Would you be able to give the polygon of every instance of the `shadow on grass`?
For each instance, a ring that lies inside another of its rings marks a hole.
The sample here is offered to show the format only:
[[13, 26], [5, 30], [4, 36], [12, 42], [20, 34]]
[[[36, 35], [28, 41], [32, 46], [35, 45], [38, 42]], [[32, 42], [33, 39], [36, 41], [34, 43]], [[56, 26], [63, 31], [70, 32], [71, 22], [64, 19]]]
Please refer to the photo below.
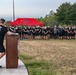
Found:
[[31, 61], [33, 62], [29, 61], [31, 62], [26, 62], [28, 63], [24, 62], [27, 66], [29, 70], [29, 75], [55, 75], [53, 71], [52, 64], [49, 63], [44, 61]]
[[21, 60], [32, 60], [33, 58], [29, 56], [23, 55], [20, 54], [19, 57]]
[[20, 58], [24, 63], [27, 67], [29, 74], [30, 75], [57, 75], [53, 72], [54, 68], [53, 70], [53, 64], [50, 63], [45, 61], [39, 61], [33, 60], [33, 58], [28, 56], [22, 55], [19, 56]]

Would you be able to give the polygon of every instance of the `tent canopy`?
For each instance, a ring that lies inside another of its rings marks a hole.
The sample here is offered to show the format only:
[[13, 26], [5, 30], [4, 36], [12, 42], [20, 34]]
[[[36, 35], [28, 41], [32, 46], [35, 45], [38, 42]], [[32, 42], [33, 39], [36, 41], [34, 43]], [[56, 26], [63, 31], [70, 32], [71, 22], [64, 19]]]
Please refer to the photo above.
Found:
[[41, 22], [40, 22], [37, 20], [33, 18], [17, 18], [15, 21], [11, 22], [10, 21], [10, 26], [21, 26], [19, 25], [28, 26], [43, 26], [45, 25]]

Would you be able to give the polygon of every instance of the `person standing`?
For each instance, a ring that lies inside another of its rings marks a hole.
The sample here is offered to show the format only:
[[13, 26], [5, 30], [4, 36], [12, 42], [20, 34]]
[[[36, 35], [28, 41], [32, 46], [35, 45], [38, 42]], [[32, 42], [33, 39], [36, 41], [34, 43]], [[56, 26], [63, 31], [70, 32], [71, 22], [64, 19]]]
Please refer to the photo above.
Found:
[[[10, 35], [13, 33], [9, 31], [8, 30], [8, 29], [5, 24], [5, 19], [0, 19], [0, 60], [5, 54], [5, 49], [3, 44], [5, 35], [7, 34]], [[2, 67], [1, 65], [0, 67]]]

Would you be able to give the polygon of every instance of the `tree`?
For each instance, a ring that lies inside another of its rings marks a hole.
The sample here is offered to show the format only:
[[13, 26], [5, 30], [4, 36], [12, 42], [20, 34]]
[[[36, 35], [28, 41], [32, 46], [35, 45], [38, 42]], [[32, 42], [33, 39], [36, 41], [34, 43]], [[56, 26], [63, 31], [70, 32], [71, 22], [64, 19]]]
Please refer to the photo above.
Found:
[[71, 7], [71, 4], [66, 2], [67, 3], [64, 3], [61, 5], [60, 6], [57, 10], [56, 14], [55, 12], [56, 18], [56, 20], [61, 24], [68, 24], [66, 25], [70, 24], [70, 17], [69, 19], [70, 12], [69, 11]]
[[71, 2], [67, 3], [69, 2], [64, 2], [66, 3], [61, 4], [56, 11], [58, 12], [54, 13], [53, 11], [49, 11], [51, 12], [43, 18], [42, 17], [37, 20], [39, 20], [45, 24], [47, 26], [49, 26], [60, 25], [58, 24], [63, 25], [76, 25], [76, 2], [72, 4], [69, 3]]
[[76, 25], [76, 1], [71, 7], [70, 11], [69, 9], [70, 15], [69, 16], [70, 20], [73, 25]]
[[43, 22], [45, 26], [53, 26], [57, 24], [57, 22], [55, 18], [54, 12], [53, 11], [49, 11], [51, 12], [43, 18], [42, 17], [37, 19], [42, 22]]

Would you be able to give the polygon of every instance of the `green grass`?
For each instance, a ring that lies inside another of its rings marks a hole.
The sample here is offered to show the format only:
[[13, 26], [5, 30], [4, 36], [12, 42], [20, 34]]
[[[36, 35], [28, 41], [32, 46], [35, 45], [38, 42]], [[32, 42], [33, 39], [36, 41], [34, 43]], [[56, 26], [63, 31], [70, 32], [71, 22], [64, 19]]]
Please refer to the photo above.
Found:
[[53, 71], [54, 67], [53, 69], [53, 64], [49, 62], [43, 61], [36, 61], [31, 59], [34, 57], [31, 57], [23, 55], [19, 55], [20, 58], [24, 63], [27, 67], [29, 74], [30, 75], [56, 75]]
[[19, 56], [20, 58], [24, 63], [27, 67], [29, 74], [30, 75], [76, 75], [76, 40], [62, 40], [56, 39], [58, 40], [28, 40], [20, 41], [20, 51]]

